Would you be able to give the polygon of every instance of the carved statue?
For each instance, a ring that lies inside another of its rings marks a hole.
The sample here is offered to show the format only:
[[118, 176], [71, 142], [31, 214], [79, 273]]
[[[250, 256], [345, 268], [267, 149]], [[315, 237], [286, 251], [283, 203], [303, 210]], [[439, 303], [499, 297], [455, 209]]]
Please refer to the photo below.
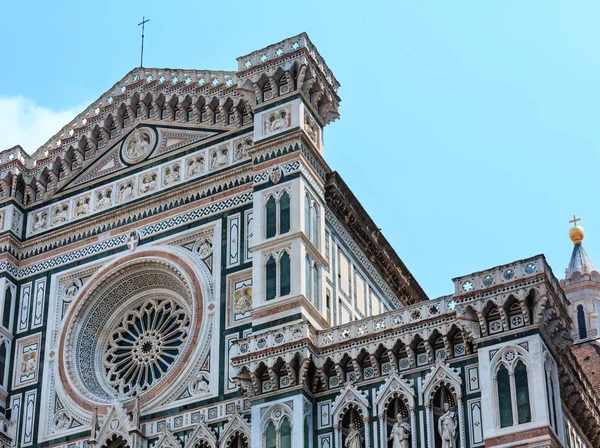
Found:
[[359, 430], [355, 427], [354, 423], [350, 423], [349, 428], [349, 432], [344, 445], [345, 448], [363, 448], [363, 439], [361, 434]]
[[148, 137], [142, 132], [138, 130], [136, 130], [133, 135], [133, 136], [128, 145], [126, 151], [128, 156], [132, 159], [136, 159], [143, 156], [148, 151], [150, 146]]
[[32, 229], [34, 231], [36, 231], [46, 227], [47, 217], [47, 212], [43, 212], [36, 215], [34, 215]]
[[312, 140], [316, 142], [317, 140], [317, 132], [316, 125], [312, 119], [307, 115], [305, 115], [305, 128], [309, 136]]
[[235, 314], [244, 314], [252, 310], [252, 287], [245, 287], [239, 289], [234, 292], [234, 302], [233, 306]]
[[76, 204], [76, 216], [80, 216], [88, 214], [90, 211], [90, 199], [89, 197], [85, 197], [78, 200]]
[[140, 188], [141, 192], [141, 193], [145, 193], [149, 191], [154, 191], [157, 187], [157, 179], [156, 181], [157, 176], [156, 173], [152, 173], [144, 176], [143, 176], [142, 180], [142, 184]]
[[112, 196], [112, 189], [108, 189], [103, 192], [101, 191], [97, 193], [97, 203], [96, 208], [99, 210], [103, 209], [111, 205], [112, 205], [111, 194]]
[[272, 133], [285, 128], [288, 126], [287, 116], [287, 112], [285, 110], [281, 110], [278, 112], [274, 113], [269, 116], [268, 121], [268, 131]]
[[188, 177], [191, 177], [200, 174], [204, 171], [204, 158], [202, 157], [194, 157], [188, 161], [188, 168], [187, 173]]
[[176, 165], [172, 167], [167, 167], [165, 170], [165, 176], [163, 180], [164, 185], [167, 186], [179, 181], [180, 177], [179, 172], [179, 167], [180, 166]]
[[81, 280], [77, 279], [76, 280], [72, 280], [68, 286], [66, 287], [65, 292], [66, 296], [70, 297], [74, 297], [76, 295], [80, 288], [80, 281]]
[[65, 203], [65, 205], [57, 207], [54, 212], [53, 221], [54, 224], [61, 222], [66, 222], [68, 219], [68, 207]]
[[409, 448], [409, 444], [411, 432], [411, 428], [409, 423], [402, 420], [400, 415], [398, 415], [397, 420], [393, 425], [389, 439], [392, 443], [392, 448]]
[[56, 429], [60, 430], [68, 428], [70, 421], [69, 417], [63, 412], [60, 412], [55, 418], [54, 424], [56, 428]]
[[35, 372], [37, 365], [37, 352], [33, 351], [30, 351], [23, 354], [20, 369], [21, 375], [28, 376]]
[[451, 411], [448, 403], [444, 403], [444, 414], [439, 418], [438, 423], [438, 432], [442, 440], [442, 448], [456, 448], [457, 428], [457, 422], [456, 413], [453, 411]]
[[119, 202], [123, 202], [129, 199], [132, 199], [134, 191], [133, 190], [133, 183], [131, 182], [127, 182], [129, 183], [120, 186], [119, 189]]
[[222, 147], [212, 153], [211, 162], [211, 169], [218, 168], [216, 167], [224, 166], [228, 164], [228, 147]]

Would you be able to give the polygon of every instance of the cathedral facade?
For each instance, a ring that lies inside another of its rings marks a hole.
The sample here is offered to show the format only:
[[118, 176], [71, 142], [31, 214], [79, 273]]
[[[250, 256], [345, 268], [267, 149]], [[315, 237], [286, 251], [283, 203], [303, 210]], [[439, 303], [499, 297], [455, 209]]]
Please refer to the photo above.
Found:
[[293, 448], [337, 448], [600, 447], [600, 402], [593, 383], [580, 366], [573, 343], [574, 333], [584, 335], [570, 318], [577, 309], [564, 294], [570, 285], [582, 302], [590, 340], [598, 323], [586, 285], [574, 281], [593, 272], [575, 266], [562, 286], [542, 255], [455, 278], [453, 294], [430, 300], [340, 176], [325, 161], [323, 129], [339, 117], [339, 84], [308, 36], [302, 34], [238, 58], [236, 72], [135, 68], [31, 156], [18, 147], [0, 152], [0, 270], [0, 446], [80, 448]]

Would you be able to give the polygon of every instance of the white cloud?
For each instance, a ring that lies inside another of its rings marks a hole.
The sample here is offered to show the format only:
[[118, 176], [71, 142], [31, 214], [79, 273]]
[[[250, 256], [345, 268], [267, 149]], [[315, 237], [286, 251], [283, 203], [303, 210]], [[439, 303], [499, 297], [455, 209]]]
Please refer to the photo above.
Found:
[[53, 110], [39, 105], [33, 100], [19, 96], [15, 97], [0, 96], [0, 151], [20, 145], [27, 153], [31, 154], [69, 123], [75, 116], [83, 111], [86, 106], [80, 106], [59, 110]]

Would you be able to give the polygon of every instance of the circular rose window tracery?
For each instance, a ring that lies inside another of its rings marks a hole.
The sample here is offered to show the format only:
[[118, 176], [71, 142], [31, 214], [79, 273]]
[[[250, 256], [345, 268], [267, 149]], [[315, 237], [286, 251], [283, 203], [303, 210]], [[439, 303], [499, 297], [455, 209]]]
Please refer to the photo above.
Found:
[[184, 345], [191, 324], [189, 314], [184, 307], [171, 298], [161, 299], [147, 299], [141, 304], [130, 310], [125, 315], [109, 328], [113, 328], [105, 343], [103, 363], [108, 383], [120, 395], [129, 396], [138, 394], [146, 390], [167, 372], [179, 356]]
[[187, 262], [192, 260], [154, 250], [150, 257], [141, 251], [107, 266], [95, 279], [90, 280], [69, 310], [61, 337], [60, 348], [61, 366], [59, 372], [69, 395], [77, 403], [91, 410], [98, 404], [140, 396], [140, 404], [156, 399], [174, 387], [182, 387], [193, 375], [192, 365], [196, 363], [207, 334], [202, 330], [203, 310], [202, 290], [196, 272]]

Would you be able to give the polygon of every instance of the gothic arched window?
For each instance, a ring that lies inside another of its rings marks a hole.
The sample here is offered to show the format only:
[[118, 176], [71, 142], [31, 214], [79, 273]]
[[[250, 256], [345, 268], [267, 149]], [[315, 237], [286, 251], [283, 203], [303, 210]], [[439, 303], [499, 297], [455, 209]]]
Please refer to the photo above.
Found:
[[314, 245], [318, 247], [319, 233], [319, 227], [318, 223], [319, 219], [319, 211], [318, 206], [315, 201], [313, 201], [312, 208], [312, 219], [311, 224], [312, 230], [310, 238]]
[[280, 261], [280, 296], [284, 296], [289, 294], [291, 286], [290, 278], [291, 274], [290, 263], [290, 257], [287, 252], [283, 252]]
[[275, 259], [272, 255], [268, 260], [266, 264], [266, 300], [270, 300], [276, 298], [277, 272], [277, 264]]
[[9, 329], [10, 323], [12, 303], [12, 292], [10, 288], [5, 289], [5, 294], [3, 307], [2, 324], [5, 328]]
[[284, 191], [280, 198], [280, 209], [279, 213], [280, 217], [280, 233], [283, 234], [289, 232], [290, 228], [290, 197], [288, 193]]
[[527, 369], [523, 362], [519, 361], [515, 369], [514, 376], [515, 380], [516, 394], [518, 413], [518, 423], [521, 424], [526, 423], [531, 421], [531, 416], [529, 396]]
[[0, 385], [6, 387], [5, 381], [6, 369], [6, 362], [7, 352], [6, 343], [2, 343], [0, 346]]
[[291, 426], [290, 421], [286, 418], [284, 418], [281, 425], [280, 430], [280, 438], [281, 442], [279, 448], [291, 448]]
[[313, 198], [310, 194], [306, 193], [305, 195], [304, 210], [304, 231], [306, 235], [312, 243], [316, 246], [318, 246], [319, 240], [319, 206], [317, 202]]
[[266, 444], [265, 442], [265, 448], [277, 448], [277, 442], [276, 431], [274, 423], [270, 421], [266, 428], [265, 435]]
[[271, 194], [266, 201], [265, 210], [265, 220], [266, 238], [271, 238], [279, 234], [283, 234], [289, 232], [290, 228], [290, 197], [288, 192], [284, 190], [278, 197], [275, 194]]
[[500, 425], [502, 428], [512, 426], [513, 421], [510, 384], [509, 373], [505, 365], [501, 365], [497, 374], [497, 382], [498, 396], [500, 420]]
[[311, 200], [307, 193], [304, 198], [304, 215], [305, 232], [306, 236], [310, 238], [310, 227], [311, 219], [310, 221], [311, 209]]
[[313, 287], [313, 302], [316, 308], [318, 309], [320, 308], [319, 289], [319, 276], [317, 263], [315, 262], [312, 267], [312, 273], [313, 281], [312, 279]]
[[248, 448], [251, 446], [250, 445], [247, 438], [242, 434], [237, 433], [226, 445], [226, 448]]
[[522, 354], [513, 349], [508, 349], [503, 353], [500, 363], [495, 370], [495, 374], [494, 381], [497, 394], [496, 411], [496, 424], [501, 428], [527, 423], [531, 421], [530, 394], [528, 380], [528, 371]]
[[274, 196], [270, 196], [266, 204], [266, 238], [270, 238], [276, 235], [276, 224], [277, 218], [276, 205], [276, 201]]
[[582, 339], [586, 339], [587, 337], [587, 329], [586, 324], [585, 313], [582, 305], [578, 305], [577, 308], [577, 317], [579, 332], [579, 338]]
[[280, 297], [288, 295], [291, 289], [291, 263], [290, 256], [287, 250], [283, 250], [278, 254], [269, 255], [265, 267], [265, 288], [266, 300], [271, 300]]
[[305, 283], [306, 294], [307, 298], [312, 301], [312, 291], [313, 293], [312, 286], [311, 265], [310, 257], [307, 254], [305, 257], [305, 275], [306, 285]]

